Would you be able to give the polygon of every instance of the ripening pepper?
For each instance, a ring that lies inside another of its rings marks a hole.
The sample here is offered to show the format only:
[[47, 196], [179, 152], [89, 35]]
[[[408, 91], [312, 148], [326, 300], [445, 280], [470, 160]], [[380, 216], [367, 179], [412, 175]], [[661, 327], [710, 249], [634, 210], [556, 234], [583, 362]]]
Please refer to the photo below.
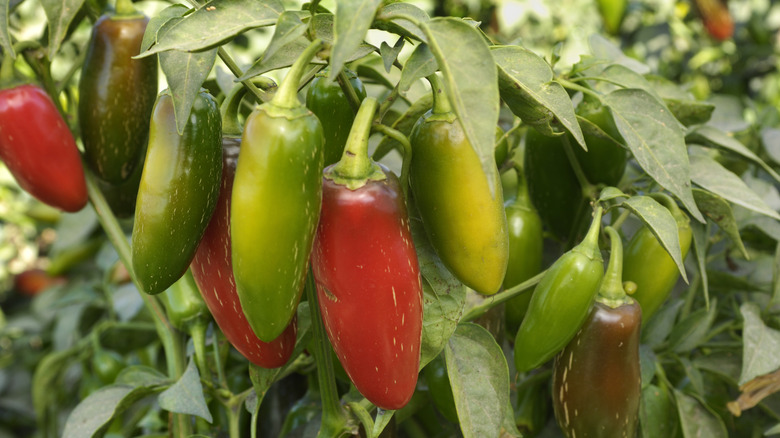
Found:
[[637, 302], [625, 293], [621, 276], [623, 255], [620, 237], [614, 229], [607, 227], [612, 249], [608, 268], [597, 298], [583, 326], [555, 360], [553, 376], [553, 407], [558, 424], [568, 438], [591, 437], [619, 437], [632, 438], [636, 435], [641, 391], [641, 379], [639, 355], [639, 340], [641, 321], [641, 310]]
[[695, 0], [695, 4], [705, 28], [709, 35], [718, 40], [723, 41], [732, 37], [734, 30], [734, 24], [728, 7], [727, 0]]
[[413, 150], [410, 169], [410, 182], [416, 204], [429, 240], [444, 264], [465, 285], [482, 294], [495, 294], [500, 288], [507, 268], [508, 252], [507, 224], [503, 206], [503, 198], [498, 170], [492, 183], [496, 192], [492, 193], [478, 156], [468, 140], [456, 115], [452, 112], [448, 100], [438, 87], [434, 87], [434, 107], [416, 122], [409, 139]]
[[79, 152], [73, 137], [65, 121], [46, 92], [36, 85], [24, 84], [12, 88], [0, 90], [0, 158], [5, 164], [21, 188], [48, 205], [70, 212], [81, 210], [86, 205], [88, 198], [84, 173]]
[[515, 340], [514, 358], [516, 367], [519, 372], [526, 372], [539, 366], [548, 361], [566, 345], [577, 332], [587, 316], [604, 274], [603, 263], [598, 246], [598, 239], [602, 209], [597, 207], [590, 229], [582, 242], [560, 257], [548, 270], [535, 289], [526, 315], [517, 333]]
[[612, 35], [618, 35], [628, 4], [628, 0], [598, 0], [597, 3], [598, 9], [607, 32]]
[[131, 58], [139, 54], [141, 44], [149, 19], [141, 13], [135, 10], [129, 2], [117, 2], [117, 13], [109, 13], [99, 18], [93, 28], [82, 70], [79, 86], [79, 124], [85, 152], [85, 160], [93, 172], [104, 181], [113, 184], [120, 184], [130, 178], [136, 166], [143, 164], [140, 160], [149, 132], [150, 118], [158, 91], [157, 74], [157, 56], [135, 59]]
[[132, 236], [132, 265], [136, 279], [145, 293], [154, 294], [162, 292], [179, 279], [187, 270], [217, 203], [222, 169], [221, 124], [219, 110], [213, 97], [202, 89], [195, 100], [183, 134], [178, 135], [172, 99], [168, 91], [161, 93], [155, 105], [150, 127], [149, 144], [138, 193]]
[[188, 326], [194, 323], [200, 323], [209, 320], [210, 316], [208, 308], [200, 294], [192, 273], [188, 270], [184, 275], [163, 293], [160, 298], [165, 308], [168, 319], [173, 327], [184, 332], [188, 332]]
[[229, 342], [245, 357], [251, 362], [263, 368], [275, 368], [284, 365], [292, 355], [296, 341], [297, 325], [294, 319], [280, 336], [269, 343], [261, 341], [253, 332], [242, 309], [236, 289], [233, 273], [230, 231], [230, 206], [237, 159], [240, 146], [240, 138], [223, 137], [223, 169], [219, 197], [214, 213], [205, 231], [191, 264], [192, 275], [215, 321]]
[[[324, 139], [324, 166], [328, 166], [337, 162], [341, 157], [356, 113], [338, 82], [331, 82], [327, 81], [328, 70], [326, 69], [316, 75], [308, 87], [306, 98], [306, 106], [315, 114], [322, 124]], [[361, 102], [367, 96], [361, 80], [351, 70], [344, 70], [350, 84]]]
[[[637, 290], [633, 297], [641, 305], [643, 322], [647, 321], [661, 306], [669, 296], [680, 275], [678, 268], [672, 258], [653, 234], [647, 226], [642, 226], [634, 235], [626, 247], [624, 254], [623, 267], [623, 277], [628, 281], [634, 282], [637, 286]], [[650, 195], [662, 203], [671, 212], [677, 223], [679, 244], [682, 252], [683, 260], [687, 255], [691, 246], [692, 234], [688, 217], [669, 196], [661, 194]]]
[[357, 388], [369, 401], [384, 409], [399, 409], [408, 403], [414, 392], [419, 371], [423, 308], [422, 281], [400, 181], [392, 172], [370, 159], [368, 155], [368, 140], [377, 102], [373, 97], [364, 100], [353, 124], [343, 157], [338, 163], [327, 168], [323, 177], [323, 194], [322, 211], [312, 254], [312, 268], [317, 290], [317, 299], [327, 335], [345, 371]]
[[298, 100], [297, 91], [303, 71], [323, 43], [316, 41], [300, 56], [280, 86], [272, 101], [259, 106], [248, 116], [244, 128], [231, 201], [231, 233], [233, 269], [238, 295], [248, 322], [259, 339], [269, 343], [283, 333], [292, 319], [303, 291], [311, 249], [320, 213], [322, 186], [323, 154], [323, 140], [322, 127], [317, 117]]

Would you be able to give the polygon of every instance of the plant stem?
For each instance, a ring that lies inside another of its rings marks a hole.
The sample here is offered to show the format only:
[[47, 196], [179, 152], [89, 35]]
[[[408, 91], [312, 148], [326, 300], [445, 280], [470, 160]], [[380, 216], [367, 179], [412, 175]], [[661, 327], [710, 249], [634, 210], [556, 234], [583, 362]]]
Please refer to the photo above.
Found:
[[432, 74], [426, 78], [430, 83], [433, 95], [433, 103], [432, 114], [448, 114], [453, 112], [451, 105], [441, 86], [436, 74]]
[[309, 64], [311, 60], [323, 46], [323, 42], [319, 39], [315, 39], [309, 45], [297, 59], [282, 82], [271, 102], [274, 105], [282, 108], [291, 109], [297, 108], [301, 106], [298, 96], [298, 87], [305, 69]]
[[377, 124], [373, 126], [375, 130], [395, 140], [402, 145], [403, 151], [403, 158], [400, 178], [404, 197], [408, 199], [408, 189], [409, 185], [408, 183], [409, 173], [413, 151], [410, 143], [407, 137], [401, 132], [393, 128], [381, 124]]
[[548, 270], [545, 270], [525, 281], [511, 288], [484, 299], [480, 304], [475, 306], [468, 310], [461, 319], [462, 322], [471, 321], [483, 315], [490, 309], [515, 297], [537, 285], [541, 280]]
[[353, 110], [353, 112], [357, 112], [361, 105], [361, 100], [352, 86], [349, 79], [343, 70], [338, 74], [337, 79], [338, 83], [343, 91]]
[[579, 91], [595, 98], [600, 102], [602, 102], [601, 95], [588, 88], [562, 78], [556, 78], [555, 80], [559, 83], [566, 88], [574, 90]]
[[317, 296], [314, 285], [314, 278], [310, 269], [305, 287], [310, 308], [313, 337], [311, 351], [316, 362], [323, 411], [322, 413], [321, 428], [318, 436], [335, 438], [343, 435], [349, 430], [346, 417], [339, 401], [329, 346], [329, 342], [325, 334], [324, 327], [319, 311]]

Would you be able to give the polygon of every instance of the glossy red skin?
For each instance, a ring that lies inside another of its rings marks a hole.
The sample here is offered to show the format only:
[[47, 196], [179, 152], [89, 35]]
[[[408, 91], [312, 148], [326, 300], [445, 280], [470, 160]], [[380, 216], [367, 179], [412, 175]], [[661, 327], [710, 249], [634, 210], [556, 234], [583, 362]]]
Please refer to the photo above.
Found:
[[51, 206], [70, 212], [81, 210], [86, 205], [88, 198], [83, 168], [79, 152], [70, 130], [51, 99], [45, 91], [34, 85], [27, 84], [0, 91], [0, 158], [6, 165], [20, 186], [34, 197]]
[[239, 139], [224, 138], [223, 143], [223, 169], [219, 197], [214, 213], [201, 241], [191, 264], [193, 276], [212, 315], [230, 343], [251, 362], [263, 368], [276, 368], [285, 364], [293, 353], [297, 332], [297, 326], [295, 317], [280, 336], [269, 343], [264, 342], [257, 338], [244, 315], [237, 293], [233, 274], [230, 229], [230, 210], [231, 196], [239, 147]]
[[387, 179], [380, 181], [370, 181], [364, 186], [353, 191], [324, 177], [322, 209], [312, 254], [312, 266], [317, 288], [320, 309], [327, 334], [342, 365], [356, 387], [369, 401], [384, 409], [402, 408], [412, 397], [418, 377], [423, 312], [421, 279], [418, 262], [409, 227], [408, 216], [397, 177], [383, 167]]

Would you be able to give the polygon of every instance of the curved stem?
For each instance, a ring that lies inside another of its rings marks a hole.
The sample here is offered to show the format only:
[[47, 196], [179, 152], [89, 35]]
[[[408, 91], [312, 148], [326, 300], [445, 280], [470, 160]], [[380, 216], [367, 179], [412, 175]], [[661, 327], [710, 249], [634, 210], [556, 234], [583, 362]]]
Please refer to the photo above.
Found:
[[392, 106], [399, 95], [398, 84], [392, 89], [388, 95], [382, 103], [379, 108], [379, 120], [382, 120], [387, 112]]
[[[349, 187], [355, 189], [363, 185], [366, 179], [374, 179], [377, 173], [384, 175], [377, 165], [368, 155], [368, 142], [371, 132], [371, 127], [378, 104], [375, 98], [367, 97], [362, 103], [351, 128], [341, 160], [331, 168], [326, 177], [330, 176], [346, 180]], [[355, 181], [354, 186], [348, 183]]]
[[132, 0], [117, 0], [115, 9], [118, 16], [126, 16], [135, 15], [139, 13], [134, 6]]
[[595, 186], [589, 182], [576, 156], [568, 136], [567, 134], [562, 134], [562, 141], [564, 150], [577, 179], [584, 193], [589, 197], [593, 195]]
[[600, 94], [588, 88], [562, 78], [556, 78], [556, 81], [566, 88], [582, 92], [583, 93], [595, 98], [600, 102], [603, 102]]
[[426, 78], [429, 82], [431, 86], [433, 95], [433, 106], [432, 110], [433, 114], [445, 114], [453, 112], [451, 105], [435, 73]]
[[403, 159], [400, 179], [405, 198], [408, 198], [408, 181], [412, 155], [413, 151], [412, 150], [411, 144], [406, 136], [401, 132], [393, 128], [381, 124], [377, 124], [373, 126], [375, 130], [397, 141], [403, 147]]
[[[228, 68], [232, 72], [236, 78], [242, 77], [245, 74], [223, 47], [218, 48], [218, 55]], [[263, 102], [267, 102], [271, 100], [267, 93], [263, 92], [249, 79], [246, 79], [240, 82], [253, 94], [254, 94], [259, 101]]]
[[626, 209], [622, 212], [621, 213], [619, 217], [610, 225], [616, 230], [621, 229], [622, 225], [629, 216], [630, 215], [630, 211]]
[[348, 76], [343, 69], [337, 76], [337, 81], [345, 95], [351, 106], [354, 112], [358, 111], [361, 105], [361, 101], [355, 90], [352, 86]]
[[320, 432], [318, 436], [337, 437], [341, 436], [348, 430], [346, 417], [339, 401], [334, 372], [328, 341], [320, 314], [317, 296], [314, 285], [314, 278], [310, 269], [305, 287], [310, 308], [313, 339], [311, 351], [316, 363], [323, 408]]
[[13, 79], [14, 73], [14, 69], [15, 57], [8, 56], [4, 56], [0, 65], [0, 81], [4, 82], [9, 81]]
[[515, 297], [537, 285], [541, 280], [548, 270], [545, 270], [525, 281], [511, 288], [484, 299], [480, 304], [475, 306], [468, 310], [460, 320], [464, 322], [471, 321], [483, 315], [490, 309]]
[[190, 326], [190, 335], [193, 341], [194, 353], [196, 364], [199, 370], [202, 379], [205, 379], [210, 382], [211, 378], [207, 365], [206, 358], [206, 332], [208, 327], [208, 323], [202, 320], [198, 320]]
[[315, 39], [309, 45], [297, 59], [282, 82], [271, 102], [278, 107], [291, 109], [296, 108], [302, 105], [298, 98], [298, 87], [305, 69], [316, 54], [323, 46], [323, 42], [319, 39]]
[[513, 161], [513, 168], [516, 174], [517, 178], [517, 183], [516, 187], [514, 205], [515, 205], [527, 208], [533, 208], [530, 198], [526, 181], [523, 168], [519, 163]]
[[598, 293], [599, 301], [613, 308], [616, 308], [630, 301], [624, 290], [622, 278], [623, 260], [623, 248], [621, 238], [618, 232], [614, 228], [607, 226], [604, 230], [610, 239], [611, 249], [608, 266]]

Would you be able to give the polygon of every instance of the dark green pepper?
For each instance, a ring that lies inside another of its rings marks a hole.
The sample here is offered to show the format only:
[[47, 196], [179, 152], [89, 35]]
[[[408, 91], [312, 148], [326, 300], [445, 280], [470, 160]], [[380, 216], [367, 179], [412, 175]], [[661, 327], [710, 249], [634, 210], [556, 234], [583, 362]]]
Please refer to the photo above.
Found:
[[641, 322], [641, 310], [637, 302], [625, 293], [621, 277], [623, 253], [620, 237], [614, 229], [607, 227], [612, 249], [606, 274], [595, 303], [581, 329], [556, 359], [553, 374], [553, 405], [557, 421], [567, 437], [619, 437], [632, 438], [636, 435], [641, 388], [641, 381], [639, 354], [639, 338]]
[[[327, 81], [328, 70], [326, 69], [316, 75], [309, 86], [306, 98], [306, 105], [317, 117], [321, 121], [324, 138], [324, 167], [336, 163], [341, 157], [352, 125], [356, 114], [338, 82], [331, 82]], [[366, 93], [362, 81], [351, 71], [345, 70], [346, 75], [359, 100], [365, 99]]]
[[149, 144], [138, 194], [132, 237], [132, 266], [137, 281], [146, 293], [155, 294], [164, 291], [182, 276], [187, 270], [215, 208], [219, 192], [222, 164], [221, 120], [219, 110], [213, 97], [202, 89], [195, 100], [183, 134], [179, 135], [177, 131], [172, 98], [167, 91], [160, 94], [156, 103], [152, 117], [149, 136]]
[[446, 363], [443, 352], [438, 355], [425, 366], [422, 371], [423, 376], [428, 386], [431, 397], [436, 407], [446, 419], [454, 423], [458, 423], [458, 417], [451, 385], [449, 380]]
[[628, 158], [628, 151], [621, 146], [622, 138], [607, 107], [586, 100], [578, 106], [577, 113], [591, 123], [581, 123], [584, 136], [588, 150], [586, 151], [570, 138], [570, 143], [580, 166], [589, 183], [594, 184], [602, 184], [613, 187], [619, 183], [625, 171]]
[[[524, 282], [540, 272], [542, 264], [543, 238], [541, 219], [530, 201], [522, 168], [516, 165], [517, 181], [517, 193], [514, 200], [509, 201], [505, 208], [507, 220], [509, 241], [509, 257], [507, 271], [502, 285], [505, 290]], [[506, 310], [505, 320], [508, 332], [513, 335], [516, 333], [525, 315], [533, 293], [528, 291], [507, 301], [505, 306]]]
[[[573, 171], [563, 144], [564, 137], [550, 137], [543, 135], [534, 129], [528, 129], [525, 139], [524, 169], [530, 198], [537, 210], [543, 222], [556, 237], [565, 241], [578, 232], [574, 230], [587, 207], [587, 203], [582, 192], [582, 188]], [[580, 147], [574, 144], [574, 148]]]
[[156, 55], [135, 60], [131, 58], [139, 53], [141, 43], [149, 18], [134, 10], [131, 3], [121, 1], [117, 3], [118, 13], [104, 15], [95, 23], [83, 66], [79, 87], [79, 103], [78, 108], [80, 129], [85, 151], [85, 160], [94, 173], [105, 181], [115, 185], [129, 179], [138, 164], [149, 133], [150, 117], [158, 88]]
[[522, 322], [515, 339], [514, 360], [518, 372], [526, 372], [539, 366], [548, 361], [566, 345], [577, 332], [587, 316], [604, 274], [603, 263], [598, 246], [598, 240], [602, 210], [597, 207], [590, 229], [582, 242], [560, 257], [548, 270], [536, 287], [529, 305], [528, 312]]
[[312, 246], [320, 214], [323, 164], [323, 140], [322, 127], [317, 117], [298, 100], [297, 89], [304, 69], [321, 45], [313, 43], [298, 59], [280, 86], [272, 101], [257, 107], [246, 120], [233, 188], [231, 208], [231, 232], [233, 269], [241, 305], [251, 327], [261, 341], [270, 342], [280, 335], [292, 320], [302, 293]]
[[546, 371], [534, 374], [517, 385], [517, 407], [515, 411], [515, 422], [519, 430], [524, 438], [530, 438], [538, 435], [548, 422], [549, 409], [551, 396], [549, 383], [551, 374], [549, 370], [544, 370]]
[[[624, 269], [622, 277], [637, 284], [637, 290], [633, 297], [641, 305], [643, 323], [655, 313], [669, 296], [680, 275], [677, 266], [671, 257], [647, 226], [642, 226], [634, 235], [626, 247], [623, 263]], [[688, 217], [669, 196], [661, 194], [653, 194], [652, 196], [662, 203], [672, 214], [677, 222], [679, 243], [684, 260], [691, 246], [692, 234]]]
[[494, 294], [500, 289], [506, 270], [508, 253], [507, 227], [500, 181], [497, 170], [492, 184], [496, 193], [492, 193], [478, 156], [469, 142], [456, 115], [452, 112], [448, 101], [439, 88], [434, 86], [434, 108], [417, 121], [410, 136], [413, 151], [410, 170], [410, 182], [416, 204], [426, 232], [432, 245], [447, 268], [467, 286], [482, 294]]
[[184, 332], [189, 332], [189, 326], [194, 323], [199, 323], [206, 321], [210, 318], [210, 312], [198, 288], [192, 273], [189, 270], [164, 293], [159, 295], [164, 305], [168, 319], [173, 327]]
[[115, 351], [98, 348], [94, 353], [92, 360], [92, 370], [95, 375], [103, 385], [109, 385], [113, 383], [121, 370], [125, 368], [126, 365], [121, 355]]
[[105, 198], [114, 215], [118, 218], [129, 218], [134, 215], [138, 192], [140, 185], [143, 168], [143, 164], [147, 149], [145, 142], [141, 155], [138, 158], [138, 163], [134, 167], [132, 174], [129, 179], [118, 184], [111, 184], [97, 178], [97, 185]]

